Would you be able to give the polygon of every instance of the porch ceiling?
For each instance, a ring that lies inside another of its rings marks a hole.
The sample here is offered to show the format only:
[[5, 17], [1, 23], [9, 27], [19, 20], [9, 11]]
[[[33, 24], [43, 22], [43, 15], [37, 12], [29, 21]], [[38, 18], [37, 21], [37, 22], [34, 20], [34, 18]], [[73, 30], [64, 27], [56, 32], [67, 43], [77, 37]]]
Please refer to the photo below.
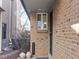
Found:
[[53, 5], [53, 0], [21, 0], [22, 3], [25, 9], [25, 11], [26, 9], [28, 13], [32, 11], [35, 11], [40, 10], [48, 12]]

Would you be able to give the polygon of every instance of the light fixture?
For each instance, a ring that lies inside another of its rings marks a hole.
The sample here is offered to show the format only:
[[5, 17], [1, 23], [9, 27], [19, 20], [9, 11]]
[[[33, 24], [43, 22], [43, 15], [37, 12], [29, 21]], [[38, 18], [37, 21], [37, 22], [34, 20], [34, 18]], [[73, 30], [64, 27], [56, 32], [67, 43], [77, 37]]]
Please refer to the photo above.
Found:
[[37, 9], [39, 11], [42, 9], [39, 9], [41, 8]]
[[72, 25], [71, 24], [71, 28], [77, 32], [75, 33], [79, 33], [79, 23], [77, 23]]

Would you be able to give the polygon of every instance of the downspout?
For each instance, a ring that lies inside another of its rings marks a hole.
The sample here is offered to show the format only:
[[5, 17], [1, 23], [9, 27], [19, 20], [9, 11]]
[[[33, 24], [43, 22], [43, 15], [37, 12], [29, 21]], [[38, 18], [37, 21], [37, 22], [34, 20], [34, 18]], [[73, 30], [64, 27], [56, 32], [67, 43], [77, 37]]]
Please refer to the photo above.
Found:
[[9, 19], [9, 23], [8, 27], [9, 25], [9, 31], [8, 29], [9, 35], [9, 45], [11, 45], [11, 40], [12, 28], [12, 0], [10, 0], [10, 14]]

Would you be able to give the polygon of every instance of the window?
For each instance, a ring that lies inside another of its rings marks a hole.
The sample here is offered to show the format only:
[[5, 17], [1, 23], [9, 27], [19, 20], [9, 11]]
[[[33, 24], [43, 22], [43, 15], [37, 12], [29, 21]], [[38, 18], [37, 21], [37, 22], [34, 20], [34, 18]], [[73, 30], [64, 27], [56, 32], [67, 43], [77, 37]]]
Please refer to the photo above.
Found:
[[32, 42], [32, 55], [35, 55], [35, 42]]
[[47, 20], [48, 16], [47, 18], [47, 13], [37, 13], [37, 17], [36, 15], [37, 19], [36, 17], [37, 21], [37, 25], [36, 23], [37, 29], [38, 30], [47, 30]]
[[2, 39], [6, 39], [6, 24], [4, 23], [2, 23]]

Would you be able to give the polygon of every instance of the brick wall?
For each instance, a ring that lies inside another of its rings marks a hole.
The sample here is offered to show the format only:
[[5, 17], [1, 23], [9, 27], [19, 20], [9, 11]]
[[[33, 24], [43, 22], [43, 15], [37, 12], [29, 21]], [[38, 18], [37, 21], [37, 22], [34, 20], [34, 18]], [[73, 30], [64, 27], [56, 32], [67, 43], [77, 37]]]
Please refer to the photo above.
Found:
[[71, 27], [71, 25], [78, 23], [79, 23], [79, 0], [55, 0], [55, 3], [53, 13], [53, 59], [79, 59], [79, 34], [74, 31]]
[[[38, 56], [47, 56], [48, 54], [48, 33], [47, 32], [43, 32], [41, 33], [37, 32], [36, 27], [36, 14], [37, 13], [33, 12], [30, 14], [31, 24], [31, 43], [34, 42], [35, 42], [35, 55]], [[31, 47], [32, 47], [32, 46], [31, 45]]]

